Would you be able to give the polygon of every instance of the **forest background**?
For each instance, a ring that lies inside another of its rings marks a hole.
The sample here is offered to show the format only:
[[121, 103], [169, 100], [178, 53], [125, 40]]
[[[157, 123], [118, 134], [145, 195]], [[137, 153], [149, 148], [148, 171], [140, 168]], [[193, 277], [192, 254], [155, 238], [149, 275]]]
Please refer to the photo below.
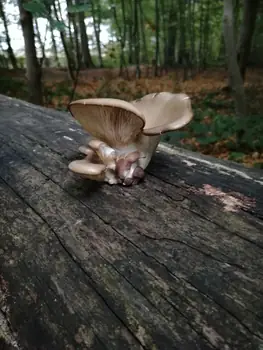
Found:
[[68, 103], [75, 99], [94, 97], [108, 97], [132, 100], [151, 92], [170, 91], [175, 93], [184, 92], [190, 96], [194, 112], [194, 119], [186, 128], [164, 135], [163, 140], [181, 147], [242, 163], [250, 167], [263, 168], [263, 0], [0, 0], [0, 93], [56, 109], [67, 110]]

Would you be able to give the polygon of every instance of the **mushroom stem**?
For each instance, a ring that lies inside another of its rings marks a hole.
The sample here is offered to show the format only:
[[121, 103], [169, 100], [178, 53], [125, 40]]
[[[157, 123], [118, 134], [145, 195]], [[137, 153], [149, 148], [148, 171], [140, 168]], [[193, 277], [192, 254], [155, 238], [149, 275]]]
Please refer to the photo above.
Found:
[[126, 186], [137, 184], [141, 180], [144, 178], [145, 174], [144, 170], [148, 165], [157, 146], [160, 140], [160, 136], [151, 136], [151, 137], [141, 134], [136, 144], [131, 144], [120, 148], [114, 148], [110, 147], [103, 141], [96, 139], [91, 140], [88, 144], [88, 146], [82, 146], [78, 149], [86, 155], [85, 159], [72, 162], [69, 165], [69, 169], [91, 179], [95, 179], [98, 181], [103, 181], [112, 185], [113, 184], [121, 183]]
[[116, 150], [110, 147], [104, 142], [97, 139], [92, 139], [88, 144], [88, 145], [98, 156], [105, 165], [106, 165], [107, 169], [115, 170], [116, 165], [115, 163], [116, 155]]
[[92, 149], [87, 147], [88, 146], [80, 146], [79, 149], [80, 152], [88, 156], [92, 157], [95, 153]]

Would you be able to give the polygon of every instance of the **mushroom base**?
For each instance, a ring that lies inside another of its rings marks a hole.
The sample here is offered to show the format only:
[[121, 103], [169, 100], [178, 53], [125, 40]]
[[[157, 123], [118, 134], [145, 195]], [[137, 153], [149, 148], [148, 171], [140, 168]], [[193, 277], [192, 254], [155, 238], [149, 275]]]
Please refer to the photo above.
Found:
[[105, 182], [111, 185], [116, 184], [120, 184], [125, 186], [129, 186], [137, 184], [145, 177], [145, 169], [150, 161], [153, 153], [159, 143], [160, 137], [149, 137], [142, 134], [137, 142], [121, 148], [113, 148], [101, 141], [93, 138], [88, 144], [88, 146], [81, 146], [79, 149], [80, 152], [85, 154], [87, 156], [82, 160], [77, 160], [70, 163], [68, 168], [72, 171], [92, 180]]

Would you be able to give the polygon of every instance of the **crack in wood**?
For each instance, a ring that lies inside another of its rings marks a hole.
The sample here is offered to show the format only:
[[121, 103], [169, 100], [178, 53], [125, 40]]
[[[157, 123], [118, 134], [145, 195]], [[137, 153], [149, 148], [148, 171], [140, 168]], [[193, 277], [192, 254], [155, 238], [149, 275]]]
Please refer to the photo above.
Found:
[[[87, 272], [82, 266], [79, 261], [75, 258], [66, 246], [62, 241], [60, 237], [57, 233], [52, 227], [49, 223], [32, 205], [22, 196], [8, 183], [0, 176], [1, 179], [16, 195], [18, 197], [24, 202], [25, 202], [30, 209], [43, 220], [43, 221], [52, 232], [55, 236], [57, 240], [65, 252], [70, 258], [87, 277], [88, 277], [90, 286], [93, 288], [97, 295], [101, 296], [100, 297], [109, 309], [113, 314], [136, 340], [140, 345], [144, 350], [145, 348], [138, 338], [130, 329], [119, 316], [114, 309], [111, 308], [107, 301], [103, 296], [96, 288], [94, 282], [91, 277]], [[48, 180], [52, 181], [52, 178]]]
[[[100, 186], [76, 178], [67, 171], [68, 162], [78, 155], [77, 148], [88, 136], [67, 115], [20, 102], [18, 111], [13, 100], [0, 96], [1, 115], [0, 134], [0, 159], [5, 166], [0, 169], [0, 176], [3, 180], [0, 222], [10, 222], [10, 229], [1, 232], [7, 243], [0, 258], [3, 263], [5, 277], [16, 280], [14, 263], [25, 282], [18, 294], [13, 282], [11, 290], [15, 302], [22, 301], [21, 310], [12, 310], [12, 326], [27, 303], [32, 309], [30, 320], [23, 323], [24, 328], [39, 320], [48, 332], [43, 340], [50, 349], [56, 344], [76, 348], [105, 349], [174, 349], [179, 348], [220, 349], [227, 348], [253, 350], [263, 345], [262, 300], [262, 221], [263, 200], [260, 196], [259, 178], [256, 171], [234, 169], [235, 177], [218, 170], [221, 163], [213, 171], [211, 163], [184, 152], [166, 153], [158, 151], [147, 171], [146, 181], [135, 188], [127, 188]], [[218, 188], [222, 186], [222, 192], [238, 192], [247, 197], [256, 197], [256, 208], [241, 210], [237, 213], [222, 214], [222, 205], [211, 198], [191, 193], [192, 188], [201, 189], [204, 184]], [[37, 340], [22, 332], [23, 343], [36, 344]], [[23, 237], [17, 225], [18, 220], [24, 226]], [[11, 191], [10, 196], [14, 206], [8, 204], [8, 192], [4, 186]], [[44, 255], [45, 267], [41, 265], [41, 259]], [[47, 251], [50, 256], [50, 263], [46, 258]], [[96, 301], [93, 305], [90, 301], [95, 296]], [[37, 297], [38, 302], [34, 304], [35, 292]], [[5, 256], [10, 256], [11, 266]], [[99, 307], [98, 315], [95, 311], [95, 306]], [[61, 313], [61, 318], [57, 318], [57, 311]], [[28, 239], [28, 248], [23, 248]], [[36, 251], [29, 252], [34, 247]]]

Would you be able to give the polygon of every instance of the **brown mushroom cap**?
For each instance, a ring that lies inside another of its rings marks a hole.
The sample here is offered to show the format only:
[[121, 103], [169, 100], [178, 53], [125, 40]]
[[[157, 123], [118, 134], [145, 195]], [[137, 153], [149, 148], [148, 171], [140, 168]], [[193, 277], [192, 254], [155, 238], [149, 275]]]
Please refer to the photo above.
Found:
[[131, 103], [117, 99], [105, 98], [96, 98], [92, 99], [83, 99], [75, 101], [70, 104], [69, 109], [72, 115], [83, 127], [89, 134], [112, 147], [121, 147], [132, 143], [142, 131], [145, 125], [145, 119], [142, 113]]
[[142, 134], [149, 135], [156, 135], [175, 130], [181, 128], [190, 122], [193, 116], [190, 99], [186, 94], [175, 94], [168, 92], [162, 92], [160, 93], [155, 93], [149, 94], [145, 96], [140, 99], [133, 101], [132, 104], [144, 115], [146, 123]]

